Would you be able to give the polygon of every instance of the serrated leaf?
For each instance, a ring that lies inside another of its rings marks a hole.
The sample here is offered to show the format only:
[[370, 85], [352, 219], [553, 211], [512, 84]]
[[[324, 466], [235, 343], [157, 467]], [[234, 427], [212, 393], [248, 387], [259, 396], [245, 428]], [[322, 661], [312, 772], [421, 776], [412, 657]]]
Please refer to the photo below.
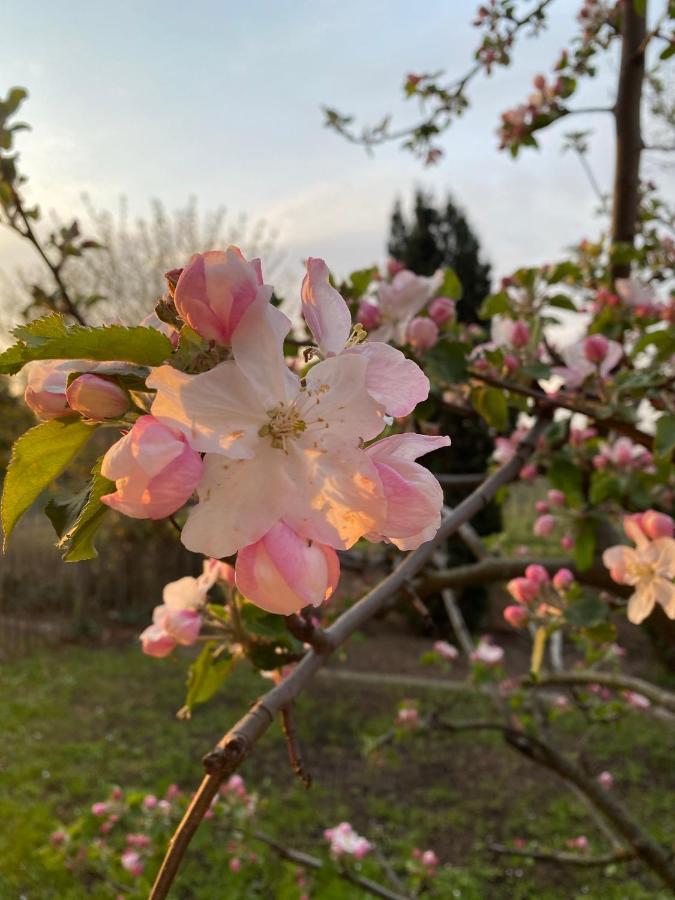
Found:
[[424, 357], [425, 369], [430, 378], [435, 381], [453, 384], [463, 381], [466, 376], [467, 359], [470, 348], [468, 344], [457, 342], [439, 341], [436, 345], [425, 352]]
[[170, 356], [172, 349], [169, 339], [156, 329], [139, 326], [108, 325], [97, 327], [86, 327], [78, 325], [66, 325], [62, 316], [51, 315], [17, 328], [14, 334], [19, 338], [18, 342], [0, 355], [0, 374], [16, 374], [28, 361], [51, 359], [87, 359], [105, 361], [116, 360], [150, 366], [159, 366]]
[[658, 457], [669, 458], [675, 448], [675, 416], [671, 415], [663, 415], [657, 420], [654, 442], [654, 447], [655, 453]]
[[272, 614], [263, 610], [251, 603], [247, 602], [241, 605], [240, 614], [241, 620], [248, 632], [254, 635], [273, 639], [285, 638], [288, 637], [285, 621], [283, 616]]
[[479, 317], [482, 319], [489, 319], [496, 315], [504, 314], [510, 311], [511, 303], [509, 296], [506, 291], [501, 291], [487, 297], [483, 302], [479, 310]]
[[188, 671], [187, 690], [185, 701], [185, 707], [190, 714], [195, 706], [208, 701], [217, 691], [230, 673], [234, 664], [234, 658], [225, 652], [215, 655], [218, 645], [214, 642], [208, 642], [204, 647], [194, 663], [190, 667]]
[[39, 424], [27, 431], [14, 443], [11, 459], [4, 482], [1, 513], [5, 547], [15, 524], [48, 485], [60, 475], [78, 452], [95, 432], [95, 428], [78, 419], [56, 419]]
[[471, 395], [472, 402], [475, 409], [489, 425], [499, 431], [503, 430], [507, 427], [509, 419], [508, 404], [504, 393], [501, 389], [490, 387], [482, 387], [474, 390]]
[[63, 558], [64, 562], [76, 562], [96, 558], [98, 554], [93, 542], [94, 538], [108, 511], [109, 507], [101, 502], [101, 497], [114, 491], [115, 483], [100, 475], [100, 459], [92, 471], [92, 478], [87, 490], [85, 501], [81, 506], [73, 523], [62, 536], [58, 545], [60, 549], [64, 550]]

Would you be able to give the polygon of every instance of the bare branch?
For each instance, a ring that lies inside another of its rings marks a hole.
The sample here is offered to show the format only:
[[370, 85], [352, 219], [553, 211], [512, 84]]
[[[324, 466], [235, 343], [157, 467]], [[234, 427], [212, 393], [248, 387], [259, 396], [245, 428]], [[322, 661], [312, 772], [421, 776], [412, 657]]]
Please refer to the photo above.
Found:
[[290, 763], [295, 773], [305, 788], [310, 789], [312, 782], [312, 778], [306, 768], [296, 733], [293, 712], [293, 705], [290, 703], [281, 710], [282, 724], [283, 732], [286, 740]]
[[628, 850], [623, 850], [596, 856], [584, 856], [580, 854], [555, 851], [519, 849], [499, 844], [489, 844], [488, 849], [495, 854], [520, 857], [566, 865], [576, 865], [582, 867], [603, 867], [615, 863], [622, 863], [629, 862], [635, 859], [635, 853]]
[[639, 678], [618, 673], [606, 672], [591, 670], [571, 670], [566, 672], [554, 673], [541, 673], [535, 682], [527, 681], [528, 686], [534, 688], [545, 688], [553, 685], [565, 687], [579, 686], [596, 684], [616, 690], [621, 690], [641, 694], [655, 704], [675, 714], [675, 694]]

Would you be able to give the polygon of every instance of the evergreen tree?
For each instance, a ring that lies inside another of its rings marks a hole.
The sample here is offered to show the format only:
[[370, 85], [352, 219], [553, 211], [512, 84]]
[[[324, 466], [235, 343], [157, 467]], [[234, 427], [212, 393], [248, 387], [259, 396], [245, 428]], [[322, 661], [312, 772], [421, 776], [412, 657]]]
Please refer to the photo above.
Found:
[[455, 270], [463, 286], [463, 296], [457, 305], [458, 319], [467, 322], [479, 322], [477, 312], [482, 301], [490, 291], [490, 264], [481, 261], [479, 242], [463, 213], [449, 197], [437, 207], [432, 196], [422, 191], [416, 191], [414, 209], [409, 219], [404, 215], [400, 201], [396, 203], [391, 220], [388, 250], [393, 258], [402, 262], [408, 268], [420, 275], [430, 275], [440, 267], [449, 266]]

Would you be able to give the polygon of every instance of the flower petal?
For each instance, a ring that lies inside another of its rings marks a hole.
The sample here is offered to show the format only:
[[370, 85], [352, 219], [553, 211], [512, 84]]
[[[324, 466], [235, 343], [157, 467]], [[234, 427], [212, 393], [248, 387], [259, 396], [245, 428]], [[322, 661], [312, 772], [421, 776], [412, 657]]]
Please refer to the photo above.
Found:
[[335, 355], [343, 350], [350, 335], [352, 326], [351, 316], [346, 303], [339, 293], [329, 282], [329, 270], [324, 260], [310, 257], [306, 262], [307, 273], [303, 280], [301, 293], [303, 316], [319, 347], [324, 355]]
[[639, 624], [651, 614], [656, 600], [656, 593], [653, 586], [654, 579], [650, 578], [639, 582], [636, 590], [630, 598], [628, 604], [628, 609], [627, 613], [629, 621], [634, 624]]
[[366, 386], [369, 394], [379, 403], [383, 405], [387, 414], [398, 418], [408, 415], [417, 405], [428, 397], [430, 386], [429, 380], [419, 366], [413, 361], [407, 358], [401, 351], [385, 343], [368, 341], [350, 349], [348, 353], [361, 355], [367, 359]]

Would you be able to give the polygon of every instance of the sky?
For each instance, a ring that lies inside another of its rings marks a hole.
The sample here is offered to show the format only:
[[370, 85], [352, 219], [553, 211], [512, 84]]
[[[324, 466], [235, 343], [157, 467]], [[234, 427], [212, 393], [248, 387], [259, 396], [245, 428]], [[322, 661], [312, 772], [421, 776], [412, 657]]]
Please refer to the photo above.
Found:
[[[246, 4], [217, 0], [115, 0], [69, 0], [68, 4], [28, 0], [4, 0], [0, 92], [15, 84], [31, 92], [22, 112], [33, 128], [19, 138], [22, 168], [30, 175], [29, 196], [64, 217], [81, 214], [84, 191], [97, 207], [114, 209], [124, 194], [134, 215], [147, 213], [149, 200], [155, 196], [174, 209], [194, 194], [203, 212], [225, 204], [233, 217], [243, 212], [252, 220], [263, 219], [279, 232], [285, 279], [297, 275], [306, 256], [323, 256], [338, 275], [385, 259], [388, 220], [395, 198], [409, 199], [415, 187], [453, 195], [468, 215], [497, 274], [556, 258], [565, 247], [600, 228], [593, 218], [597, 203], [576, 157], [559, 149], [566, 126], [558, 125], [543, 136], [541, 152], [525, 151], [516, 162], [498, 149], [495, 134], [499, 113], [525, 99], [536, 72], [548, 72], [572, 32], [580, 0], [555, 0], [549, 30], [522, 43], [514, 65], [474, 84], [471, 109], [441, 139], [446, 156], [431, 170], [394, 144], [368, 155], [322, 126], [321, 105], [327, 104], [369, 123], [392, 111], [403, 124], [419, 117], [415, 103], [401, 101], [405, 73], [445, 69], [450, 75], [462, 73], [470, 63], [478, 34], [471, 24], [477, 0], [426, 0], [424, 4], [398, 0], [247, 0]], [[610, 187], [612, 164], [611, 117], [588, 116], [568, 127], [598, 126], [590, 160], [603, 188]], [[580, 95], [579, 106], [611, 103], [615, 63], [611, 60], [596, 83]], [[0, 231], [0, 270], [26, 262], [30, 250]], [[675, 187], [675, 176], [655, 170], [669, 187]]]

